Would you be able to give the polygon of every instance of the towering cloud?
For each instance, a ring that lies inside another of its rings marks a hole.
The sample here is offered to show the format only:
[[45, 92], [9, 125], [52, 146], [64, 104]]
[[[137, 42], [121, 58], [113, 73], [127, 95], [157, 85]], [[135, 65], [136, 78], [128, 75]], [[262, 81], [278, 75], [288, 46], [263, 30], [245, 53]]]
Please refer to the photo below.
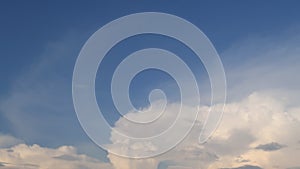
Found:
[[[224, 168], [275, 168], [273, 167], [285, 168], [300, 165], [296, 157], [300, 156], [300, 152], [297, 150], [300, 146], [298, 142], [300, 138], [296, 133], [300, 133], [300, 119], [291, 112], [297, 107], [291, 107], [281, 99], [274, 98], [267, 93], [261, 92], [256, 92], [238, 102], [233, 102], [226, 105], [223, 119], [213, 138], [203, 145], [198, 144], [198, 138], [205, 114], [209, 109], [209, 107], [201, 107], [201, 115], [197, 121], [196, 125], [186, 140], [169, 152], [160, 156], [149, 159], [140, 160], [128, 159], [109, 154], [110, 161], [116, 169], [137, 169], [142, 167], [146, 169], [151, 169], [159, 167], [169, 168], [173, 168], [177, 166], [196, 168], [207, 168], [211, 169]], [[124, 131], [132, 131], [132, 127], [124, 124], [128, 123], [126, 119], [120, 119], [116, 124], [116, 129]], [[118, 143], [111, 145], [126, 150], [130, 146], [128, 142], [120, 141], [117, 137], [112, 137], [113, 143]], [[142, 145], [137, 148], [148, 150], [147, 145]], [[295, 154], [288, 161], [284, 159], [290, 154]], [[149, 133], [157, 131], [160, 126], [156, 126], [152, 132], [149, 128]], [[182, 121], [180, 125], [187, 125], [188, 121]], [[135, 133], [144, 132], [143, 130], [134, 130]], [[168, 117], [160, 119], [164, 121], [168, 122]], [[172, 104], [171, 107], [180, 106]], [[136, 115], [133, 113], [128, 115]]]

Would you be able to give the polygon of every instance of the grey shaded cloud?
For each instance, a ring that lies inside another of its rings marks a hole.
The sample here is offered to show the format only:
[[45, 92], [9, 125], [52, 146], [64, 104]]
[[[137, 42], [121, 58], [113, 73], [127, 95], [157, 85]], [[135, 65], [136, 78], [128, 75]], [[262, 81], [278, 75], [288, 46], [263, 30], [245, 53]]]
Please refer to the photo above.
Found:
[[75, 157], [70, 155], [62, 155], [60, 156], [54, 157], [52, 158], [60, 159], [68, 161], [75, 161], [79, 159]]
[[7, 169], [23, 168], [27, 168], [25, 169], [30, 168], [30, 169], [34, 168], [39, 168], [39, 165], [31, 164], [27, 163], [21, 164], [15, 164], [4, 162], [0, 162], [0, 168]]
[[39, 165], [26, 163], [26, 164], [21, 165], [24, 167], [26, 166], [26, 167], [39, 168], [40, 166]]
[[244, 166], [242, 166], [234, 168], [220, 168], [223, 169], [262, 169], [262, 168], [258, 166], [246, 165]]
[[258, 145], [258, 146], [254, 148], [257, 149], [265, 151], [275, 151], [283, 148], [287, 146], [286, 145], [282, 145], [278, 143], [274, 142], [271, 143]]
[[157, 169], [167, 169], [170, 165], [174, 165], [176, 163], [173, 161], [161, 161], [158, 165]]

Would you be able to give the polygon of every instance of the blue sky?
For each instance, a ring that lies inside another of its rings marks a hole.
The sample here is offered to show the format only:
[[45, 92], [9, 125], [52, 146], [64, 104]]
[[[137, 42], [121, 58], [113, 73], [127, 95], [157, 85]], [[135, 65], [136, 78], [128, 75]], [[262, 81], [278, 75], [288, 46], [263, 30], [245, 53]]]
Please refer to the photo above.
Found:
[[[108, 22], [121, 16], [137, 12], [156, 11], [171, 13], [186, 19], [200, 27], [213, 43], [218, 51], [221, 52], [237, 40], [256, 34], [266, 35], [286, 28], [292, 25], [297, 24], [299, 15], [297, 1], [290, 1], [289, 3], [252, 1], [251, 3], [239, 2], [225, 2], [211, 3], [197, 2], [187, 3], [178, 1], [168, 2], [153, 1], [145, 2], [124, 1], [118, 2], [78, 3], [69, 1], [64, 3], [46, 2], [12, 2], [4, 2], [5, 5], [1, 5], [1, 28], [2, 48], [4, 59], [2, 58], [1, 75], [7, 83], [1, 83], [1, 93], [7, 94], [14, 78], [21, 72], [27, 69], [29, 65], [38, 61], [41, 54], [45, 49], [46, 44], [53, 42], [58, 41], [72, 32], [77, 36], [73, 38], [78, 40], [76, 48], [72, 52], [79, 52], [80, 48], [87, 38], [96, 30]], [[70, 67], [75, 62], [76, 56], [70, 60]]]
[[[300, 12], [300, 1], [221, 1], [206, 2], [194, 1], [177, 1], [96, 1], [91, 2], [55, 1], [2, 1], [0, 7], [1, 64], [0, 69], [0, 134], [13, 137], [29, 145], [36, 144], [46, 147], [53, 148], [64, 145], [75, 146], [80, 152], [96, 158], [100, 158], [100, 162], [108, 162], [107, 153], [94, 145], [82, 129], [76, 117], [72, 101], [72, 73], [78, 55], [86, 40], [97, 30], [107, 23], [122, 16], [139, 12], [161, 12], [173, 14], [190, 21], [201, 29], [211, 41], [220, 55], [228, 80], [228, 102], [238, 102], [242, 100], [253, 92], [262, 91], [275, 95], [280, 92], [293, 98], [287, 105], [298, 105], [295, 101], [296, 96], [291, 95], [299, 92], [299, 78], [295, 73], [299, 58], [297, 43], [299, 44]], [[154, 47], [166, 49], [180, 55], [185, 62], [189, 64], [194, 73], [200, 75], [196, 78], [201, 85], [200, 90], [207, 102], [209, 86], [206, 72], [202, 64], [187, 47], [173, 39], [162, 36], [150, 35], [142, 35], [129, 38], [116, 45], [107, 55], [102, 68], [97, 75], [96, 83], [103, 87], [96, 87], [98, 104], [102, 106], [108, 121], [113, 125], [120, 119], [112, 103], [109, 86], [111, 76], [118, 63], [128, 54], [140, 49]], [[152, 70], [143, 73], [136, 77], [132, 83], [131, 93], [133, 104], [137, 107], [147, 107], [148, 103], [147, 98], [150, 90], [157, 87], [164, 89], [171, 102], [176, 102], [179, 96], [177, 91], [178, 87], [167, 74]], [[162, 161], [170, 162], [166, 156]], [[290, 89], [291, 93], [282, 89]], [[161, 167], [165, 163], [159, 163]]]

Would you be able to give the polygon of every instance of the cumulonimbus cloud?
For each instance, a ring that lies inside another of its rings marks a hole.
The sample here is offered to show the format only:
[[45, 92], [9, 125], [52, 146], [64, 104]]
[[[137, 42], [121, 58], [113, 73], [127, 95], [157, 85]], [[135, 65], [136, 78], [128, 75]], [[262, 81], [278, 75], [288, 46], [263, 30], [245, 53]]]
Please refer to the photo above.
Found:
[[[290, 158], [286, 163], [283, 157], [287, 157], [290, 153], [300, 157], [300, 152], [297, 151], [298, 141], [300, 138], [296, 133], [300, 133], [300, 120], [288, 111], [295, 108], [287, 106], [285, 102], [280, 99], [274, 98], [266, 93], [260, 93], [256, 92], [238, 102], [228, 103], [225, 109], [224, 117], [219, 128], [210, 141], [203, 145], [198, 145], [197, 138], [204, 120], [200, 118], [205, 116], [205, 112], [209, 110], [209, 107], [203, 107], [200, 109], [202, 116], [198, 119], [195, 127], [188, 138], [168, 153], [151, 159], [139, 160], [129, 159], [118, 157], [112, 154], [108, 155], [113, 166], [117, 169], [122, 169], [126, 168], [137, 169], [141, 167], [148, 169], [156, 168], [160, 164], [165, 161], [174, 161], [170, 167], [182, 166], [196, 168], [209, 168], [213, 169], [222, 168], [236, 168], [244, 166], [256, 166], [264, 168], [273, 168], [275, 165], [281, 168], [300, 165], [297, 159]], [[112, 146], [128, 151], [130, 148], [125, 140], [118, 140], [112, 132]], [[124, 131], [128, 130], [132, 132], [131, 128], [126, 119], [121, 119], [115, 124], [115, 128]], [[134, 148], [149, 150], [146, 144]], [[150, 133], [156, 131], [160, 126], [156, 128], [148, 129]], [[180, 125], [187, 125], [188, 121], [182, 121]], [[135, 130], [134, 133], [143, 132], [145, 130]], [[167, 121], [168, 117], [159, 120]], [[172, 105], [173, 108], [180, 105]], [[135, 115], [133, 112], [127, 115]], [[273, 149], [278, 151], [267, 151]]]

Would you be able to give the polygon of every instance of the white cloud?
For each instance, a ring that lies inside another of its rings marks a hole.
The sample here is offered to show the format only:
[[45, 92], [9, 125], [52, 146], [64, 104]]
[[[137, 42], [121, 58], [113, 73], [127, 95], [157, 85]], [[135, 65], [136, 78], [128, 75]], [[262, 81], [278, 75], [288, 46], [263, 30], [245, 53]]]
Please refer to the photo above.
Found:
[[[116, 169], [122, 169], [126, 168], [135, 169], [141, 168], [150, 169], [155, 168], [164, 161], [172, 161], [174, 165], [196, 168], [212, 168], [210, 169], [237, 167], [247, 165], [260, 166], [263, 168], [274, 168], [274, 166], [281, 168], [285, 168], [300, 165], [300, 162], [292, 157], [286, 162], [285, 158], [288, 158], [293, 153], [296, 157], [300, 157], [299, 145], [300, 136], [296, 133], [300, 133], [300, 121], [289, 110], [295, 111], [296, 107], [288, 107], [285, 102], [280, 99], [274, 98], [266, 93], [261, 92], [259, 93], [256, 92], [238, 102], [233, 102], [226, 105], [223, 119], [218, 129], [211, 140], [202, 146], [197, 143], [203, 119], [199, 118], [197, 124], [185, 141], [180, 144], [174, 149], [167, 153], [160, 156], [149, 159], [141, 160], [128, 159], [109, 154], [110, 160]], [[125, 119], [120, 119], [116, 124], [116, 129], [129, 132], [133, 132], [136, 134], [142, 133], [146, 130], [140, 130], [132, 128]], [[113, 143], [118, 143], [111, 145], [126, 151], [131, 144], [113, 137], [112, 139]], [[271, 152], [255, 148], [260, 145], [274, 145], [271, 143], [285, 145]], [[160, 126], [147, 129], [147, 133], [157, 132]], [[142, 145], [137, 148], [146, 151], [148, 150], [147, 146]], [[203, 115], [209, 107], [202, 107], [201, 110]], [[168, 118], [162, 118], [162, 124], [167, 124]], [[180, 125], [187, 125], [188, 121], [182, 121]], [[177, 106], [172, 105], [173, 108]], [[135, 115], [133, 113], [128, 115]]]
[[110, 169], [113, 167], [108, 163], [104, 163], [96, 159], [83, 154], [78, 154], [76, 149], [71, 146], [63, 146], [56, 148], [50, 148], [42, 147], [36, 144], [31, 146], [24, 144], [19, 144], [8, 148], [4, 148], [0, 149], [0, 164], [1, 164], [0, 168], [7, 169], [13, 168], [36, 169], [34, 168], [43, 169], [55, 168], [68, 169], [105, 169]]
[[[281, 159], [277, 159], [277, 155], [287, 158], [292, 154], [300, 157], [300, 151], [296, 149], [300, 146], [296, 143], [300, 138], [300, 136], [294, 133], [300, 133], [300, 123], [299, 119], [295, 119], [289, 112], [289, 108], [282, 102], [265, 94], [255, 93], [242, 101], [237, 103], [228, 104], [226, 107], [224, 118], [220, 127], [214, 136], [213, 140], [205, 146], [218, 154], [222, 154], [217, 162], [211, 165], [212, 168], [223, 167], [238, 166], [237, 157], [242, 158], [250, 162], [245, 164], [253, 164], [261, 166], [264, 168], [274, 168], [274, 166], [278, 166], [280, 168], [285, 168], [296, 165], [300, 165], [298, 161], [289, 160], [285, 162]], [[276, 151], [270, 152], [254, 149], [259, 145], [272, 143], [273, 142], [287, 146]], [[230, 139], [236, 130], [243, 131], [243, 132], [237, 135], [235, 140]], [[248, 135], [248, 141], [245, 135]], [[229, 166], [224, 166], [225, 163]], [[225, 151], [223, 151], [225, 146]]]

